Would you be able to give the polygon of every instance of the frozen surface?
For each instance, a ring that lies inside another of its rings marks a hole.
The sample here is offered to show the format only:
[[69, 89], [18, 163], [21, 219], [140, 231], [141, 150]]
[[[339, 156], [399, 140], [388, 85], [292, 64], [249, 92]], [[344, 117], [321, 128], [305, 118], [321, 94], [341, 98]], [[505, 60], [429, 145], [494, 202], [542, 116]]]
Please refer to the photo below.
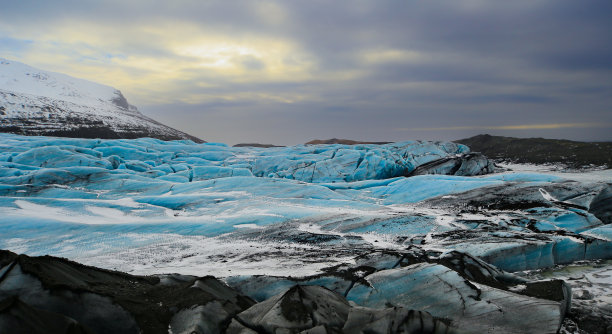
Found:
[[[209, 274], [223, 278], [233, 289], [260, 302], [234, 319], [230, 325], [241, 331], [245, 325], [321, 329], [327, 320], [337, 328], [392, 328], [393, 324], [435, 324], [435, 316], [447, 319], [452, 327], [471, 332], [557, 332], [563, 321], [563, 329], [611, 320], [610, 309], [610, 270], [608, 260], [612, 258], [612, 183], [607, 170], [573, 173], [513, 165], [511, 170], [495, 173], [488, 159], [472, 153], [463, 144], [415, 141], [382, 145], [323, 145], [274, 148], [235, 148], [213, 143], [197, 144], [189, 140], [165, 141], [150, 138], [110, 140], [34, 137], [0, 134], [0, 248], [30, 255], [54, 255], [96, 266], [137, 274], [181, 273], [201, 277]], [[229, 319], [230, 313], [215, 302], [182, 308], [169, 321], [173, 333], [199, 328], [217, 328]], [[301, 322], [278, 314], [289, 305], [313, 306], [318, 297], [347, 307], [341, 317]], [[28, 293], [28, 288], [18, 289], [5, 279], [2, 284], [7, 291]], [[578, 268], [579, 276], [565, 273], [562, 268]], [[20, 274], [7, 264], [0, 273]], [[326, 288], [294, 288], [296, 284]], [[266, 313], [266, 320], [251, 316]], [[526, 279], [510, 274], [519, 271]]]
[[600, 309], [605, 312], [612, 318], [612, 260], [582, 261], [567, 265], [557, 266], [549, 268], [523, 272], [519, 273], [523, 276], [532, 279], [562, 279], [572, 286], [573, 300], [589, 304]]
[[474, 332], [516, 333], [521, 332], [548, 333], [555, 332], [559, 324], [561, 310], [558, 302], [525, 297], [512, 292], [495, 289], [471, 283], [454, 271], [445, 266], [434, 264], [420, 263], [399, 269], [383, 270], [370, 275], [366, 279], [368, 284], [359, 284], [352, 288], [347, 296], [348, 300], [367, 307], [382, 308], [390, 304], [424, 310], [436, 316], [454, 319], [453, 325]]
[[564, 323], [560, 332], [565, 334], [574, 333], [580, 334], [585, 333], [599, 333], [609, 331], [612, 327], [612, 260], [597, 260], [595, 261], [580, 261], [567, 265], [559, 265], [554, 267], [523, 272], [518, 274], [529, 279], [561, 279], [567, 282], [572, 288], [572, 307], [569, 314]]
[[612, 169], [594, 169], [586, 171], [584, 170], [574, 170], [565, 168], [561, 166], [549, 165], [518, 164], [509, 164], [503, 163], [498, 166], [509, 170], [506, 173], [510, 174], [520, 172], [543, 173], [560, 177], [571, 180], [586, 182], [611, 182], [612, 178]]
[[[612, 230], [609, 219], [610, 180], [607, 171], [579, 173], [545, 172], [513, 165], [513, 171], [483, 175], [439, 175], [432, 172], [480, 174], [482, 160], [458, 159], [470, 153], [468, 147], [451, 143], [415, 141], [382, 145], [322, 145], [275, 148], [234, 148], [221, 144], [196, 144], [190, 141], [164, 141], [148, 138], [128, 140], [71, 139], [0, 134], [0, 248], [31, 255], [55, 255], [102, 267], [137, 273], [181, 273], [222, 276], [267, 274], [302, 276], [320, 272], [329, 266], [351, 262], [355, 256], [375, 250], [400, 250], [414, 244], [432, 251], [460, 250], [476, 255], [503, 269], [511, 271], [535, 269], [587, 259], [604, 259], [612, 257]], [[462, 165], [451, 170], [443, 168], [450, 160]]]

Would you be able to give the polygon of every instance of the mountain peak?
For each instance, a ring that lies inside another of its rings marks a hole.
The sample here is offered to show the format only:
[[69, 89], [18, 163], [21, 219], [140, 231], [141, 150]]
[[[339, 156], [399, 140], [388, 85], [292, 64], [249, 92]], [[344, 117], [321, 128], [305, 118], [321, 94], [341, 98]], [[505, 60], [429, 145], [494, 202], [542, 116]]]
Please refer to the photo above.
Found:
[[[131, 109], [127, 100], [119, 90], [109, 86], [59, 73], [41, 70], [19, 62], [0, 58], [0, 89], [12, 92], [40, 96], [93, 107], [104, 107], [104, 104], [112, 104], [121, 107], [126, 110]], [[135, 106], [132, 110], [136, 111]]]
[[181, 139], [189, 139], [198, 142], [202, 140], [162, 124], [140, 113], [136, 107], [130, 104], [122, 92], [113, 87], [59, 73], [41, 70], [16, 61], [0, 58], [0, 132], [10, 132], [28, 135], [44, 135], [70, 137], [103, 138], [127, 138], [152, 137], [166, 140]]

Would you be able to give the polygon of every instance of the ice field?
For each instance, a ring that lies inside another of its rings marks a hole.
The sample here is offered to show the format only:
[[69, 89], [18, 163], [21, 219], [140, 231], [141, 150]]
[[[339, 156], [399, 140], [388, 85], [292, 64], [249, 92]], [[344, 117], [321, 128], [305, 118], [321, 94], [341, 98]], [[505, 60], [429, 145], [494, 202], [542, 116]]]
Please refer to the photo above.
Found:
[[[294, 292], [305, 300], [329, 298], [348, 314], [378, 314], [385, 317], [405, 316], [408, 309], [427, 311], [419, 316], [451, 319], [452, 328], [509, 333], [525, 331], [556, 332], [570, 307], [610, 320], [612, 313], [604, 307], [612, 286], [609, 261], [612, 256], [612, 176], [609, 170], [569, 173], [540, 166], [509, 165], [505, 170], [463, 145], [445, 142], [408, 142], [380, 145], [320, 145], [279, 148], [235, 148], [220, 144], [150, 139], [120, 140], [75, 139], [0, 134], [0, 248], [32, 256], [52, 255], [103, 268], [138, 274], [176, 273], [198, 277], [212, 275], [223, 279], [232, 289], [259, 302], [241, 314], [241, 322], [229, 326], [268, 326], [277, 320], [261, 320], [257, 314], [276, 314], [275, 307]], [[542, 279], [538, 271], [585, 263], [587, 267], [604, 260], [582, 276], [588, 290], [556, 279]], [[12, 287], [28, 284], [19, 268], [29, 262], [13, 262], [5, 267], [0, 293], [15, 291]], [[572, 303], [572, 290], [581, 292], [573, 298], [595, 295], [592, 303]], [[51, 306], [38, 297], [25, 300], [43, 308]], [[200, 317], [187, 309], [179, 317]], [[295, 284], [318, 287], [294, 290]], [[352, 317], [344, 326], [357, 326]], [[400, 309], [384, 309], [389, 304]]]
[[33, 255], [51, 254], [99, 266], [137, 273], [175, 272], [211, 275], [316, 273], [322, 267], [342, 262], [366, 249], [400, 249], [412, 244], [441, 251], [453, 249], [468, 251], [506, 270], [534, 269], [549, 265], [583, 259], [608, 258], [612, 253], [610, 213], [599, 205], [609, 205], [610, 180], [604, 170], [590, 179], [583, 174], [574, 182], [574, 174], [525, 172], [507, 172], [477, 176], [490, 162], [474, 158], [449, 167], [438, 164], [426, 171], [433, 174], [407, 177], [421, 166], [447, 160], [456, 161], [470, 152], [468, 148], [454, 143], [408, 142], [383, 145], [322, 145], [279, 148], [234, 148], [219, 144], [195, 144], [189, 141], [162, 141], [154, 139], [104, 140], [31, 137], [3, 134], [0, 138], [0, 205], [1, 223], [0, 248]]

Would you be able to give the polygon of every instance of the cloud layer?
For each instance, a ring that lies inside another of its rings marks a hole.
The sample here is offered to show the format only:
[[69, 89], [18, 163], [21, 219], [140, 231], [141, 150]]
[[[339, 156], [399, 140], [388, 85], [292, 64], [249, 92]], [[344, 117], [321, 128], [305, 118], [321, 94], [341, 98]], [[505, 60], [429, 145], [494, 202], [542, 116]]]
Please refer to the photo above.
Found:
[[0, 16], [0, 55], [45, 69], [61, 72], [117, 87], [146, 114], [204, 139], [232, 143], [248, 141], [294, 144], [317, 138], [342, 137], [365, 140], [454, 139], [484, 132], [508, 135], [556, 137], [583, 140], [612, 140], [612, 2], [605, 0], [581, 2], [565, 0], [495, 2], [474, 0], [460, 1], [187, 1], [159, 2], [141, 1], [45, 1], [22, 0], [4, 4]]

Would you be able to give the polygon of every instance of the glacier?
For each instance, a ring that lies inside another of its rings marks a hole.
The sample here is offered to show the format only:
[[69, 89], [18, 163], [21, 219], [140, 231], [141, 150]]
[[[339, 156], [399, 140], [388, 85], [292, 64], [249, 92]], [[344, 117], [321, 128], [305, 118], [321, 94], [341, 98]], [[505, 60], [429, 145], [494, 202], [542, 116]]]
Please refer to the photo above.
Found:
[[[151, 138], [105, 140], [0, 134], [0, 248], [32, 256], [50, 255], [135, 275], [214, 275], [230, 288], [259, 303], [227, 313], [235, 332], [248, 332], [246, 327], [269, 326], [305, 330], [327, 321], [341, 329], [372, 325], [381, 319], [414, 316], [441, 327], [437, 319], [448, 319], [444, 324], [465, 331], [521, 332], [527, 329], [555, 333], [572, 305], [572, 288], [562, 281], [520, 274], [588, 261], [612, 260], [612, 224], [611, 214], [612, 174], [610, 170], [591, 173], [570, 173], [504, 170], [464, 145], [447, 142], [412, 141], [379, 145], [301, 145], [290, 147], [232, 147], [217, 143], [198, 143], [188, 140], [165, 141]], [[342, 310], [339, 318], [300, 322], [272, 317], [283, 300], [298, 299], [308, 307], [322, 294]], [[203, 314], [219, 306], [208, 304], [182, 310], [170, 327], [188, 329], [189, 320], [196, 326]], [[1, 270], [20, 276], [14, 264]], [[374, 323], [357, 325], [366, 314]], [[9, 290], [0, 278], [0, 295]], [[28, 308], [14, 301], [14, 308]], [[269, 314], [265, 321], [256, 314]]]

